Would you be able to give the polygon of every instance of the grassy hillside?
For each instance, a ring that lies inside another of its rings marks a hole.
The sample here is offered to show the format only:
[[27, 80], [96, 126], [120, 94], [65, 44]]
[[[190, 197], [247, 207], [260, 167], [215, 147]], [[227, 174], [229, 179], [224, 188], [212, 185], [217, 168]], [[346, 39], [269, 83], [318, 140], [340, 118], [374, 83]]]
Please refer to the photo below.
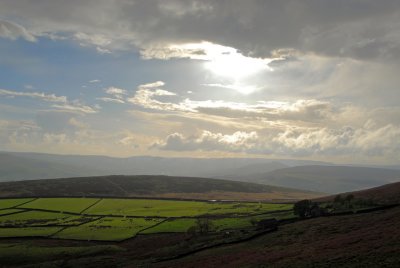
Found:
[[[393, 183], [360, 191], [351, 192], [342, 194], [344, 196], [351, 194], [356, 198], [360, 198], [364, 199], [371, 200], [375, 203], [382, 204], [400, 204], [400, 182], [396, 182], [398, 183]], [[318, 201], [323, 202], [332, 201], [336, 195], [334, 195], [316, 199]]]
[[252, 183], [238, 182], [216, 179], [185, 177], [153, 176], [121, 176], [114, 176], [85, 177], [45, 180], [34, 180], [28, 181], [6, 182], [0, 183], [0, 197], [61, 196], [103, 196], [126, 197], [141, 196], [156, 197], [206, 199], [232, 199], [243, 200], [288, 199], [297, 199], [317, 197], [322, 195], [316, 193], [266, 185], [261, 185]]
[[265, 235], [255, 240], [231, 246], [222, 247], [206, 251], [172, 262], [161, 263], [153, 267], [195, 267], [196, 263], [201, 263], [205, 267], [294, 267], [298, 268], [305, 267], [397, 267], [400, 262], [400, 231], [398, 227], [400, 223], [400, 207], [385, 211], [347, 216], [320, 218], [299, 222], [283, 226], [276, 232]]
[[[382, 207], [378, 210], [346, 215], [332, 215], [302, 220], [295, 217], [290, 204], [282, 204], [238, 202], [206, 202], [136, 199], [65, 198], [28, 198], [23, 199], [3, 199], [0, 207], [4, 213], [0, 218], [0, 234], [3, 238], [0, 244], [0, 264], [35, 264], [47, 267], [195, 267], [245, 267], [301, 267], [397, 267], [400, 262], [400, 210], [399, 206]], [[373, 197], [378, 201], [397, 200], [400, 195], [400, 183], [353, 193], [356, 197]], [[211, 223], [212, 231], [206, 234], [194, 234], [188, 231], [192, 227], [197, 225], [196, 218], [207, 218]], [[275, 219], [280, 222], [276, 228], [259, 229], [252, 222]], [[248, 191], [257, 194], [249, 185]], [[88, 240], [102, 240], [97, 242]]]
[[248, 180], [253, 182], [284, 187], [288, 187], [328, 193], [338, 193], [364, 189], [374, 187], [393, 182], [400, 181], [400, 170], [395, 170], [376, 168], [360, 167], [338, 166], [296, 166], [298, 167], [285, 168], [262, 174], [249, 175]]
[[[176, 255], [177, 251], [186, 249], [184, 245], [207, 243], [206, 240], [216, 236], [191, 238], [186, 233], [163, 233], [163, 228], [179, 228], [180, 225], [170, 226], [170, 222], [165, 222], [164, 226], [158, 224], [153, 230], [159, 234], [146, 233], [118, 243], [104, 242], [98, 243], [81, 241], [77, 243], [72, 240], [26, 239], [21, 240], [15, 239], [3, 240], [0, 244], [1, 259], [2, 263], [46, 263], [47, 267], [58, 267], [62, 265], [68, 267], [199, 267], [199, 263], [203, 267], [272, 267], [276, 268], [335, 267], [396, 267], [400, 261], [400, 231], [398, 227], [400, 223], [400, 207], [362, 214], [317, 218], [281, 225], [275, 232], [269, 232], [250, 240], [232, 244], [219, 246], [182, 256]], [[79, 250], [81, 246], [95, 251], [81, 255], [69, 251]], [[63, 237], [68, 238], [76, 233], [68, 231], [58, 233]], [[70, 250], [62, 255], [51, 250], [61, 248]], [[100, 253], [96, 250], [99, 246], [108, 247]], [[105, 221], [97, 223], [97, 229], [104, 225]], [[124, 224], [115, 222], [124, 231]], [[15, 254], [9, 252], [10, 248], [15, 248]], [[111, 229], [105, 229], [105, 233], [110, 234]], [[17, 251], [20, 257], [15, 259]], [[30, 252], [37, 252], [33, 256]], [[114, 234], [120, 235], [121, 231]]]

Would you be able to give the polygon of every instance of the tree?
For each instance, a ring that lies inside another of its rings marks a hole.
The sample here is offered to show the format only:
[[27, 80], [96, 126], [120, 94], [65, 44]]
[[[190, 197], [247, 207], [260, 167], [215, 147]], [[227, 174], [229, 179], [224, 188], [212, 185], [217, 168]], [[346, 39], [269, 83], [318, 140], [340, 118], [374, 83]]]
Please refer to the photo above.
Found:
[[345, 201], [349, 203], [354, 199], [354, 195], [352, 194], [350, 194], [346, 196]]
[[345, 197], [345, 201], [347, 208], [351, 208], [349, 209], [353, 208], [353, 204], [352, 203], [354, 199], [354, 195], [352, 194], [350, 194]]
[[253, 226], [257, 226], [258, 222], [255, 218], [251, 218], [250, 221], [251, 225]]
[[191, 226], [190, 229], [189, 227], [187, 231], [186, 231], [189, 236], [191, 237], [195, 236], [197, 231], [196, 226]]
[[207, 218], [200, 218], [196, 220], [196, 229], [199, 234], [205, 234], [209, 233], [212, 229], [213, 226], [211, 221]]
[[299, 216], [300, 218], [304, 218], [310, 216], [311, 209], [312, 205], [312, 202], [309, 200], [302, 200], [296, 203], [295, 204], [293, 208], [294, 214]]
[[334, 202], [334, 203], [341, 204], [343, 203], [343, 200], [340, 194], [336, 196], [335, 195]]

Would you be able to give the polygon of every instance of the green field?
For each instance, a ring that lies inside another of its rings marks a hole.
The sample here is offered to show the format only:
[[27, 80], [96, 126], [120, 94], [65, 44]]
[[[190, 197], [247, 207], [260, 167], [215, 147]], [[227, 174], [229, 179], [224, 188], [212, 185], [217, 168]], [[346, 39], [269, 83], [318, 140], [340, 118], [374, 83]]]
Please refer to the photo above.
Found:
[[55, 233], [61, 229], [61, 227], [33, 227], [17, 228], [1, 227], [0, 230], [0, 237], [46, 237], [51, 235]]
[[0, 211], [0, 216], [3, 215], [14, 213], [20, 212], [24, 210], [14, 209], [3, 209], [1, 210]]
[[[292, 210], [287, 212], [283, 212], [267, 214], [245, 217], [227, 217], [218, 219], [214, 219], [210, 220], [212, 230], [217, 231], [246, 228], [253, 226], [252, 220], [256, 222], [260, 220], [273, 218], [278, 219], [285, 219], [294, 217]], [[191, 227], [196, 225], [196, 219], [191, 218], [189, 219], [170, 219], [163, 222], [153, 227], [140, 232], [142, 234], [164, 233], [179, 232], [185, 232]]]
[[23, 198], [19, 199], [1, 199], [0, 202], [0, 209], [12, 208], [12, 207], [20, 205], [30, 201], [35, 200], [32, 198]]
[[84, 213], [99, 215], [110, 215], [160, 217], [185, 217], [207, 215], [222, 215], [226, 214], [243, 215], [256, 214], [268, 212], [276, 210], [287, 210], [292, 208], [292, 205], [288, 204], [279, 204], [232, 202], [210, 202], [188, 201], [151, 200], [141, 199], [103, 199], [98, 203], [87, 211]]
[[222, 202], [200, 201], [183, 201], [152, 199], [121, 199], [77, 198], [40, 198], [36, 199], [14, 199], [0, 200], [0, 237], [47, 237], [63, 239], [86, 240], [119, 241], [133, 237], [138, 234], [173, 233], [185, 232], [191, 227], [196, 225], [197, 218], [208, 218], [212, 227], [211, 231], [219, 231], [233, 229], [249, 228], [257, 221], [270, 218], [283, 219], [293, 217], [291, 204], [277, 204], [250, 202]]
[[174, 219], [172, 220], [167, 220], [158, 225], [155, 226], [151, 228], [145, 230], [140, 233], [142, 234], [165, 233], [176, 232], [186, 232], [190, 227], [195, 225], [196, 221], [196, 219]]
[[95, 198], [40, 198], [19, 207], [28, 208], [36, 209], [49, 210], [61, 212], [66, 212], [79, 213], [99, 200]]
[[53, 236], [55, 238], [73, 239], [84, 240], [94, 240], [113, 241], [117, 241], [133, 237], [142, 230], [152, 226], [160, 222], [160, 219], [131, 218], [127, 219], [123, 218], [103, 218], [96, 221], [78, 226], [74, 227], [67, 228]]
[[5, 215], [0, 217], [0, 226], [31, 226], [29, 227], [38, 226], [57, 225], [61, 226], [68, 225], [76, 225], [80, 223], [84, 223], [91, 220], [93, 217], [88, 217], [77, 215], [70, 215], [66, 214], [49, 212], [37, 211], [25, 211], [27, 212], [13, 214], [9, 215]]

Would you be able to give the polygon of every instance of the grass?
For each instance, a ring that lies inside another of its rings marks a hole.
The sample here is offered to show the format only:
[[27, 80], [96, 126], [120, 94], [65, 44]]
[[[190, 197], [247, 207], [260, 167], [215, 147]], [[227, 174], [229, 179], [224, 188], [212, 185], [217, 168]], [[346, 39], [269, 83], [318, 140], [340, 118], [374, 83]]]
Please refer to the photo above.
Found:
[[152, 226], [160, 222], [160, 219], [131, 218], [127, 219], [123, 218], [103, 218], [96, 221], [81, 225], [82, 226], [70, 227], [65, 229], [54, 236], [56, 238], [87, 240], [117, 241], [118, 241], [133, 237], [139, 232], [144, 229]]
[[118, 241], [133, 237], [138, 233], [148, 234], [157, 233], [163, 233], [186, 232], [191, 226], [195, 226], [197, 218], [202, 218], [210, 216], [218, 216], [210, 219], [216, 231], [250, 227], [252, 218], [256, 219], [293, 217], [292, 211], [282, 211], [292, 209], [292, 204], [280, 204], [240, 202], [179, 201], [155, 199], [110, 199], [84, 198], [39, 198], [28, 203], [31, 199], [24, 199], [2, 200], [4, 208], [0, 212], [7, 213], [16, 212], [23, 209], [28, 211], [9, 215], [0, 216], [0, 237], [47, 236], [58, 238], [81, 240], [91, 240]]
[[62, 228], [58, 227], [34, 227], [14, 228], [2, 228], [4, 227], [0, 228], [0, 237], [46, 237], [53, 234]]
[[30, 201], [34, 199], [32, 198], [22, 198], [20, 199], [0, 199], [0, 209], [2, 209], [11, 208], [19, 205]]
[[104, 253], [109, 253], [121, 251], [123, 250], [117, 246], [111, 245], [81, 246], [66, 247], [56, 246], [42, 246], [34, 245], [18, 242], [20, 243], [8, 243], [0, 244], [0, 263], [3, 265], [16, 265], [26, 263], [31, 263], [46, 261], [53, 259], [72, 258], [79, 258], [79, 257], [96, 255]]
[[[141, 234], [168, 233], [175, 232], [185, 232], [191, 227], [196, 225], [196, 219], [174, 219], [172, 220], [168, 220], [158, 225], [143, 231]], [[242, 228], [251, 227], [252, 225], [250, 221], [252, 217], [245, 217], [243, 218], [225, 218], [213, 220], [211, 222], [213, 230], [218, 231], [229, 229], [237, 229]]]
[[165, 233], [178, 232], [186, 232], [190, 227], [195, 225], [196, 223], [196, 219], [175, 219], [173, 220], [169, 220], [165, 221], [162, 223], [151, 228], [147, 229], [139, 233], [144, 234]]
[[243, 215], [263, 213], [275, 210], [284, 210], [293, 208], [291, 204], [277, 204], [255, 203], [242, 203], [234, 202], [230, 203], [212, 202], [180, 201], [159, 200], [137, 199], [128, 200], [128, 199], [104, 199], [85, 212], [89, 214], [106, 215], [114, 215], [156, 217], [179, 217], [192, 216], [211, 215], [232, 214]]
[[[6, 215], [6, 214], [18, 212], [22, 211], [24, 210], [14, 209], [2, 209], [4, 210], [0, 210], [0, 216], [2, 215]], [[1, 217], [0, 219], [1, 221]]]
[[[212, 228], [216, 231], [231, 229], [236, 229], [252, 227], [251, 220], [259, 221], [263, 219], [269, 219], [273, 218], [278, 219], [286, 219], [295, 217], [291, 211], [283, 212], [267, 214], [254, 216], [244, 217], [228, 217], [219, 219], [215, 219], [211, 220]], [[185, 232], [191, 227], [196, 225], [196, 219], [170, 219], [165, 221], [160, 224], [145, 230], [140, 234], [168, 233], [177, 232]]]
[[41, 198], [29, 203], [19, 207], [24, 208], [40, 209], [57, 211], [62, 212], [67, 212], [78, 213], [82, 211], [99, 200], [95, 198]]
[[20, 213], [13, 214], [0, 217], [0, 226], [32, 226], [55, 225], [76, 225], [83, 222], [86, 222], [92, 219], [91, 217], [77, 216], [72, 216], [67, 214], [57, 213], [38, 211], [28, 211]]
[[397, 267], [400, 262], [400, 229], [398, 228], [400, 220], [400, 208], [395, 208], [390, 210], [336, 217], [322, 217], [280, 226], [277, 231], [246, 242], [212, 249], [175, 261], [165, 263], [163, 267], [195, 267], [200, 263], [205, 267], [272, 267], [281, 268], [294, 267], [299, 268], [304, 267]]

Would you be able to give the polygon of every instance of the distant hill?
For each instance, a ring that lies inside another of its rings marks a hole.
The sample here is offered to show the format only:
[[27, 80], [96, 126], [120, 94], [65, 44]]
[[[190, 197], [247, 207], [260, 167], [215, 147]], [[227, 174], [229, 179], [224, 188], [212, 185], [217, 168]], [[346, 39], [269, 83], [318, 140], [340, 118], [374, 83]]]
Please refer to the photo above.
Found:
[[225, 170], [221, 170], [219, 174], [214, 174], [214, 177], [217, 177], [229, 179], [234, 177], [238, 180], [242, 181], [246, 181], [250, 174], [251, 175], [258, 174], [256, 175], [263, 174], [280, 169], [287, 168], [291, 166], [284, 164], [280, 162], [271, 162], [269, 163], [256, 163], [243, 166], [234, 168], [232, 168]]
[[222, 177], [234, 174], [239, 174], [244, 178], [249, 174], [268, 172], [280, 168], [291, 166], [310, 164], [328, 164], [323, 162], [295, 160], [279, 160], [244, 158], [169, 158], [142, 156], [123, 158], [116, 158], [104, 156], [82, 155], [63, 155], [32, 153], [0, 152], [0, 181], [8, 181], [32, 179], [47, 179], [68, 177], [110, 175], [116, 174], [129, 175], [152, 175], [156, 174], [173, 176], [214, 177]]
[[[400, 204], [400, 182], [395, 182], [397, 183], [392, 183], [364, 190], [352, 192], [344, 193], [343, 192], [342, 196], [347, 196], [345, 195], [351, 194], [355, 196], [355, 198], [360, 198], [373, 200], [375, 203], [382, 204]], [[336, 195], [324, 197], [322, 198], [318, 198], [317, 201], [332, 201]]]
[[[377, 168], [342, 166], [320, 166], [313, 165], [309, 166], [301, 166], [285, 168], [276, 170], [262, 174], [258, 174], [248, 175], [247, 181], [271, 185], [329, 193], [338, 193], [359, 190], [374, 187], [393, 182], [400, 181], [400, 170], [396, 170]], [[234, 179], [241, 180], [241, 176], [232, 176], [228, 179]]]
[[120, 176], [79, 177], [75, 178], [32, 180], [0, 183], [0, 197], [63, 196], [75, 197], [90, 196], [113, 197], [154, 197], [175, 198], [198, 199], [223, 199], [246, 200], [290, 199], [314, 198], [322, 195], [316, 193], [272, 186], [262, 185], [252, 183], [238, 182], [216, 179], [185, 177], [153, 176]]
[[0, 182], [23, 180], [75, 177], [100, 176], [119, 174], [124, 175], [162, 175], [184, 177], [203, 177], [256, 183], [332, 194], [365, 189], [393, 182], [400, 181], [400, 170], [374, 167], [342, 166], [333, 165], [325, 162], [281, 159], [227, 158], [170, 158], [143, 156], [139, 156], [124, 158], [116, 158], [104, 156], [78, 155], [57, 155], [53, 154], [0, 152]]
[[85, 176], [91, 176], [103, 172], [92, 168], [87, 168], [83, 166], [77, 166], [72, 164], [50, 161], [51, 160], [38, 159], [26, 157], [22, 154], [20, 155], [16, 155], [4, 153], [0, 153], [0, 181], [7, 181], [22, 180], [46, 178], [64, 177]]

